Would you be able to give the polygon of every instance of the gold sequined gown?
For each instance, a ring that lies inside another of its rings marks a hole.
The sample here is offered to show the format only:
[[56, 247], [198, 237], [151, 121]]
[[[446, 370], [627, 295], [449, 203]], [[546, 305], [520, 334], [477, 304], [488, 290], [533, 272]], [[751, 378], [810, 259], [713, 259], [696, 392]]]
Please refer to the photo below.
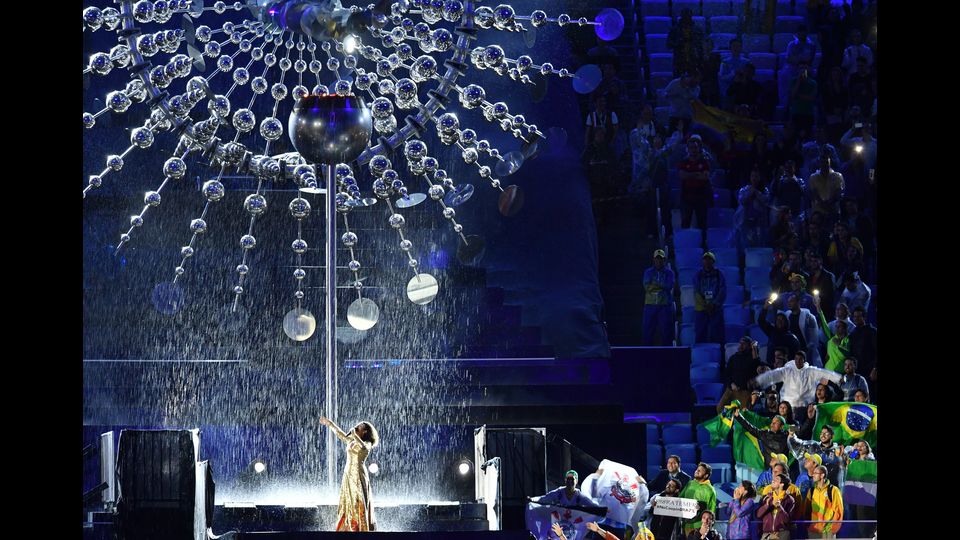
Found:
[[369, 479], [365, 462], [371, 448], [370, 444], [362, 440], [352, 431], [340, 439], [347, 443], [347, 463], [344, 471], [340, 493], [338, 511], [336, 531], [370, 531], [375, 530], [375, 524]]

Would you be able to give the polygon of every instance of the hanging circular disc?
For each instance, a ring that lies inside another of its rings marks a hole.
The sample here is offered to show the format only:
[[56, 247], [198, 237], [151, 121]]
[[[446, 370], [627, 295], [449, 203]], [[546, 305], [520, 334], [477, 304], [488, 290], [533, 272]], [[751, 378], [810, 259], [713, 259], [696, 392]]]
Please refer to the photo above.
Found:
[[412, 302], [418, 305], [425, 305], [431, 302], [437, 296], [439, 289], [438, 282], [432, 275], [424, 273], [419, 273], [412, 278], [408, 283], [406, 288], [408, 299]]
[[498, 203], [498, 207], [501, 214], [507, 217], [511, 217], [517, 214], [522, 208], [524, 204], [524, 194], [518, 185], [509, 185], [500, 196]]
[[300, 308], [294, 308], [285, 315], [282, 325], [284, 333], [292, 340], [300, 342], [307, 340], [315, 333], [317, 325], [315, 317], [307, 310]]
[[186, 15], [183, 15], [181, 21], [181, 27], [184, 32], [184, 39], [188, 45], [195, 45], [195, 27], [192, 18]]
[[602, 79], [602, 73], [599, 67], [594, 64], [585, 64], [576, 71], [573, 80], [573, 87], [576, 92], [582, 94], [588, 94], [594, 91], [599, 85]]
[[470, 199], [474, 192], [474, 186], [471, 184], [462, 184], [457, 186], [446, 194], [444, 198], [444, 201], [447, 206], [454, 207], [461, 205]]
[[368, 330], [377, 324], [379, 317], [379, 309], [375, 302], [368, 298], [359, 298], [350, 304], [347, 311], [347, 319], [349, 324], [354, 328], [358, 330]]
[[486, 243], [484, 238], [479, 235], [470, 235], [466, 237], [466, 243], [461, 242], [458, 247], [457, 253], [457, 257], [460, 263], [467, 266], [475, 266], [480, 263], [485, 253], [485, 249]]
[[177, 312], [183, 307], [185, 294], [182, 288], [179, 284], [171, 282], [161, 282], [155, 286], [152, 292], [151, 300], [156, 310], [165, 315], [171, 315]]
[[508, 176], [516, 172], [523, 164], [525, 159], [523, 152], [516, 150], [508, 153], [503, 157], [503, 161], [498, 161], [494, 168], [496, 174], [501, 177]]
[[594, 26], [595, 32], [597, 36], [606, 41], [612, 41], [616, 39], [621, 35], [625, 25], [625, 21], [623, 16], [618, 10], [611, 8], [607, 8], [600, 11], [594, 19], [600, 25]]
[[355, 207], [353, 208], [363, 207], [367, 207], [372, 206], [377, 203], [377, 199], [373, 198], [363, 198], [359, 199], [352, 199], [347, 201], [346, 206]]
[[525, 44], [529, 48], [533, 48], [536, 42], [537, 38], [537, 31], [536, 27], [531, 26], [526, 28], [523, 36]]
[[193, 62], [194, 67], [200, 72], [205, 72], [205, 61], [202, 52], [193, 45], [187, 44], [187, 51], [188, 55]]
[[406, 197], [402, 197], [398, 198], [395, 202], [395, 206], [399, 208], [409, 208], [417, 205], [426, 200], [427, 197], [426, 194], [420, 193], [411, 193]]
[[536, 155], [542, 139], [541, 136], [535, 133], [528, 134], [528, 141], [521, 146], [521, 152], [525, 159], [526, 160]]
[[327, 193], [325, 189], [318, 187], [299, 187], [299, 191], [303, 193], [314, 194], [322, 194]]
[[204, 11], [204, 0], [192, 0], [190, 4], [190, 12], [194, 17], [198, 17], [202, 15]]

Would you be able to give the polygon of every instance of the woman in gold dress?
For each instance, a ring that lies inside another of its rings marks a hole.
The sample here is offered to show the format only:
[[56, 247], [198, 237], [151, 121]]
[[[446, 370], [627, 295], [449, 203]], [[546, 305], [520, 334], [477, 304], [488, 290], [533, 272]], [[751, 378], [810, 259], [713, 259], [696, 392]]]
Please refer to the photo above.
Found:
[[334, 422], [325, 417], [320, 417], [320, 423], [330, 428], [340, 440], [347, 444], [347, 463], [344, 471], [339, 499], [336, 531], [375, 531], [375, 524], [369, 479], [365, 462], [369, 452], [379, 443], [379, 435], [371, 423], [364, 421], [360, 422], [348, 433], [343, 432]]

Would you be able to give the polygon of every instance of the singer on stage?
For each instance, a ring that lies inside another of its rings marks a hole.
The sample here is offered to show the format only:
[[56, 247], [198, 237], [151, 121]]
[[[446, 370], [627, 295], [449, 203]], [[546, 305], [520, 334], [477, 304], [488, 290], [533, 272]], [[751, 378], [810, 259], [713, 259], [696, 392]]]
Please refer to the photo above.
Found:
[[371, 423], [364, 421], [360, 422], [348, 433], [343, 432], [333, 421], [325, 417], [320, 417], [320, 423], [332, 429], [338, 438], [347, 444], [347, 462], [344, 472], [339, 499], [336, 531], [376, 531], [369, 478], [365, 462], [369, 452], [379, 443], [379, 435]]

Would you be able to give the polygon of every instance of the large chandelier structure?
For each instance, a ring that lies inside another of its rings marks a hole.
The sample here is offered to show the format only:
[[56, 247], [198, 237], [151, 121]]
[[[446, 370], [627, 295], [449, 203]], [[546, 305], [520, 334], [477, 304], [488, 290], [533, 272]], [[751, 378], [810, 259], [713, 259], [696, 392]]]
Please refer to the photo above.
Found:
[[[355, 248], [362, 239], [350, 228], [350, 211], [377, 204], [389, 208], [386, 226], [396, 231], [398, 246], [412, 275], [406, 287], [408, 300], [423, 305], [434, 299], [440, 290], [435, 276], [422, 271], [412, 242], [405, 233], [404, 210], [430, 199], [459, 239], [458, 255], [468, 260], [483, 251], [482, 237], [468, 235], [455, 210], [472, 197], [476, 180], [499, 192], [499, 210], [507, 215], [517, 211], [523, 199], [518, 186], [503, 186], [503, 178], [515, 172], [545, 133], [505, 102], [506, 96], [493, 96], [469, 77], [472, 67], [529, 86], [542, 76], [572, 80], [578, 93], [591, 92], [600, 82], [599, 68], [588, 64], [575, 72], [525, 54], [514, 57], [497, 44], [477, 45], [481, 33], [507, 32], [531, 34], [548, 25], [590, 27], [603, 39], [616, 39], [624, 27], [619, 11], [604, 8], [591, 20], [537, 10], [520, 16], [511, 5], [483, 6], [473, 0], [398, 0], [345, 8], [339, 0], [253, 0], [231, 3], [196, 0], [115, 0], [115, 7], [88, 7], [83, 10], [84, 32], [114, 32], [119, 44], [91, 54], [83, 76], [94, 78], [124, 69], [131, 77], [124, 87], [107, 91], [103, 109], [83, 113], [84, 129], [95, 130], [103, 115], [119, 115], [135, 107], [150, 109], [142, 125], [131, 126], [130, 139], [104, 158], [85, 154], [83, 198], [95, 197], [103, 184], [116, 181], [137, 152], [159, 152], [166, 158], [156, 177], [156, 187], [144, 193], [142, 207], [132, 215], [115, 248], [118, 253], [137, 240], [137, 230], [150, 225], [150, 215], [161, 211], [163, 197], [197, 167], [205, 175], [197, 199], [195, 217], [183, 225], [183, 246], [171, 257], [170, 280], [156, 285], [151, 298], [159, 311], [172, 314], [184, 303], [181, 282], [189, 278], [191, 259], [202, 255], [202, 237], [215, 222], [215, 208], [226, 195], [225, 174], [254, 177], [258, 188], [241, 202], [250, 224], [237, 241], [236, 259], [228, 265], [233, 274], [232, 301], [235, 310], [249, 285], [250, 253], [258, 247], [257, 222], [271, 207], [281, 207], [297, 224], [297, 236], [289, 241], [297, 262], [291, 277], [291, 308], [282, 321], [285, 334], [297, 342], [312, 337], [317, 320], [306, 307], [303, 223], [322, 213], [325, 232], [325, 290], [326, 416], [336, 418], [336, 297], [338, 240], [350, 254], [346, 264], [356, 296], [347, 309], [347, 321], [358, 330], [371, 329], [379, 320], [379, 306], [364, 295]], [[522, 148], [504, 154], [481, 136], [486, 126], [469, 127], [461, 123], [457, 110], [479, 109], [486, 122], [518, 139]], [[452, 178], [425, 141], [453, 148], [475, 172], [475, 178]], [[269, 200], [263, 186], [287, 182], [296, 189], [291, 200]], [[324, 208], [317, 213], [303, 194], [323, 194]], [[291, 140], [296, 152], [272, 153], [284, 135]], [[328, 451], [327, 476], [332, 483], [335, 473], [334, 454]], [[198, 22], [209, 19], [209, 11], [221, 17], [219, 29]], [[163, 149], [155, 141], [166, 132], [175, 143]], [[288, 118], [277, 115], [287, 100], [294, 102]], [[367, 171], [373, 182], [360, 185]], [[258, 118], [255, 109], [272, 111]], [[335, 445], [328, 431], [328, 449]]]

